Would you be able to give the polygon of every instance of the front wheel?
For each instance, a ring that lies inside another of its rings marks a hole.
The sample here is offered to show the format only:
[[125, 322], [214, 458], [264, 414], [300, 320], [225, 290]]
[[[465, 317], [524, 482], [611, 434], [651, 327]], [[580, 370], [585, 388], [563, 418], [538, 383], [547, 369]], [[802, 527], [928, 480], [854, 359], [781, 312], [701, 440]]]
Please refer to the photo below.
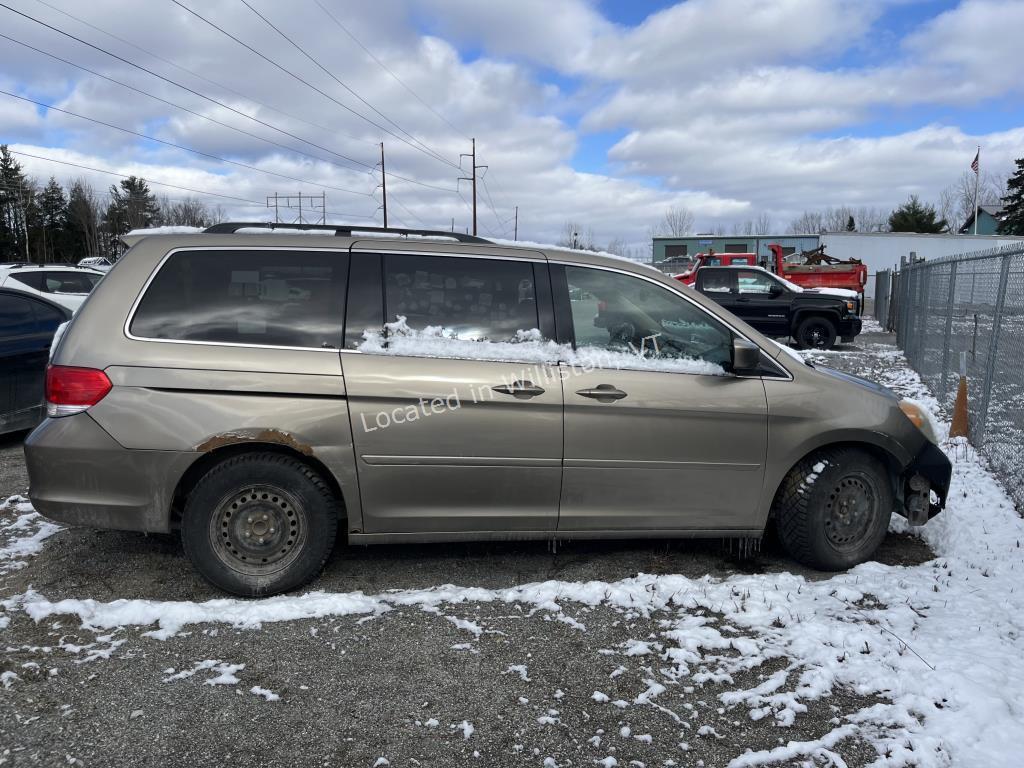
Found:
[[853, 448], [823, 450], [802, 460], [787, 475], [774, 500], [773, 509], [780, 538], [786, 550], [796, 560], [817, 569], [831, 571], [843, 570], [870, 559], [885, 537], [894, 504], [892, 487], [885, 466], [874, 456]]
[[201, 575], [219, 589], [244, 597], [268, 596], [298, 588], [312, 579], [321, 571], [333, 548], [338, 518], [337, 500], [320, 475], [297, 459], [276, 453], [251, 453], [230, 458], [213, 467], [196, 484], [184, 508], [181, 532], [185, 552]]
[[830, 349], [835, 343], [837, 332], [835, 324], [827, 318], [818, 316], [804, 318], [798, 325], [795, 334], [795, 339], [799, 348], [810, 349]]

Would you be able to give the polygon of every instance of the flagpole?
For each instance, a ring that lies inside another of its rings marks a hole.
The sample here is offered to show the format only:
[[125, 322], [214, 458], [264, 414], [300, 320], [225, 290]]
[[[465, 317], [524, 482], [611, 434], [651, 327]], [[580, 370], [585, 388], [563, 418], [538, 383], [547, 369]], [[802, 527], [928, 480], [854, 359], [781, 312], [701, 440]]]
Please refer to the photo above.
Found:
[[980, 168], [980, 144], [977, 151], [978, 168], [975, 171], [976, 176], [975, 191], [975, 213], [973, 225], [973, 234], [977, 235], [979, 208], [979, 202], [978, 198], [979, 190]]

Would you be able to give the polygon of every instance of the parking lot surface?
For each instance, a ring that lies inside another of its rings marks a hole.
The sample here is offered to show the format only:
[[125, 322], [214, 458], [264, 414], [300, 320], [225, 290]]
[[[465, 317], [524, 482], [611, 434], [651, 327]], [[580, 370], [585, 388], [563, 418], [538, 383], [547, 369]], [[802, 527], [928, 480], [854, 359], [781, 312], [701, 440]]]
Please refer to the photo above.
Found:
[[[5, 649], [0, 667], [0, 765], [217, 765], [364, 766], [385, 765], [588, 766], [867, 765], [880, 756], [866, 729], [848, 726], [882, 700], [877, 693], [830, 680], [815, 694], [815, 681], [782, 644], [735, 620], [747, 603], [776, 594], [797, 593], [828, 578], [790, 561], [770, 534], [758, 558], [739, 564], [711, 541], [536, 542], [351, 547], [340, 542], [323, 575], [300, 596], [253, 601], [226, 600], [194, 574], [175, 537], [80, 529], [54, 529], [30, 512], [19, 435], [0, 442], [0, 534], [7, 558], [0, 561], [0, 641]], [[899, 384], [884, 334], [870, 333], [820, 359], [835, 367]], [[933, 559], [921, 537], [891, 531], [879, 554], [880, 567], [898, 569]], [[876, 599], [866, 591], [858, 597], [832, 596], [856, 620]], [[798, 611], [782, 623], [817, 620]]]

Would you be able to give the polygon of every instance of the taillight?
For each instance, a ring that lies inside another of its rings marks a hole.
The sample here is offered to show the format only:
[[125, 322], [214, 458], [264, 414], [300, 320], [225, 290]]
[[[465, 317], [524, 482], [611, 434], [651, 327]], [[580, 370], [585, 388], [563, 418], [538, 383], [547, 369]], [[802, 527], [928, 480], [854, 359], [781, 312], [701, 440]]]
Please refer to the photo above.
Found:
[[46, 371], [45, 390], [48, 417], [59, 417], [79, 413], [100, 402], [113, 386], [104, 371], [96, 369], [54, 365], [49, 365]]

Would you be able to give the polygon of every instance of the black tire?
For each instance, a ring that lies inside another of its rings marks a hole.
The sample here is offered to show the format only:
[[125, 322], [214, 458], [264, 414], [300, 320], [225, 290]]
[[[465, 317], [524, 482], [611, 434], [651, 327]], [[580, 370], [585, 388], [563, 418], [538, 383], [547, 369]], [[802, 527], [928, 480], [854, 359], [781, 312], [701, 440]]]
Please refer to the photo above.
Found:
[[844, 570], [871, 558], [885, 537], [894, 505], [892, 486], [887, 470], [881, 461], [869, 454], [852, 448], [822, 450], [802, 460], [790, 471], [776, 495], [773, 506], [779, 537], [786, 551], [799, 562], [820, 570], [833, 571]]
[[298, 588], [313, 579], [323, 568], [334, 546], [338, 519], [338, 501], [321, 476], [307, 465], [291, 457], [275, 453], [249, 453], [226, 459], [212, 468], [196, 483], [185, 504], [181, 529], [184, 550], [199, 573], [214, 586], [232, 594], [245, 597], [269, 596]]
[[834, 345], [837, 334], [836, 326], [829, 318], [820, 316], [811, 316], [805, 318], [798, 323], [794, 337], [798, 347], [804, 349], [830, 349]]

